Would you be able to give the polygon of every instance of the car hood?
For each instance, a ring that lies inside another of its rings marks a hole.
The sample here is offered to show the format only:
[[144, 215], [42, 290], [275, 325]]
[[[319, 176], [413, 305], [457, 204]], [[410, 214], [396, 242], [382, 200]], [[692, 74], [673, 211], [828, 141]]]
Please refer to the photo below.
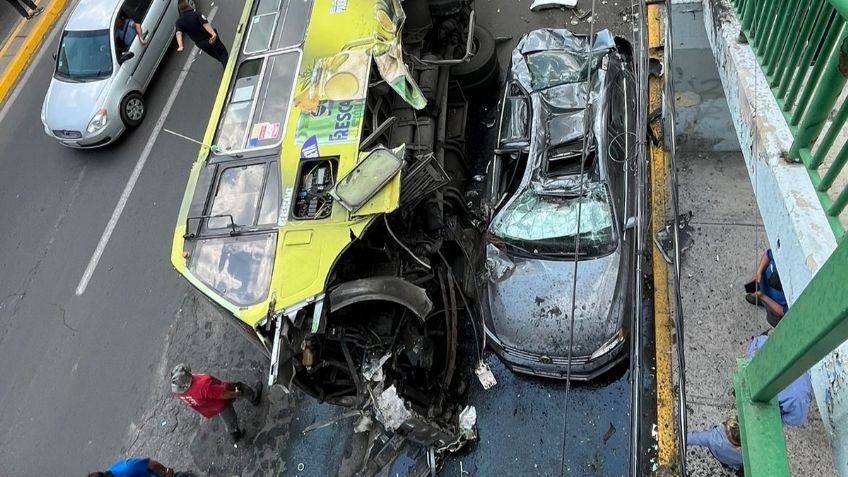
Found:
[[77, 82], [67, 82], [53, 78], [44, 101], [43, 109], [45, 122], [49, 129], [75, 130], [84, 132], [88, 124], [98, 109], [103, 107], [104, 98], [112, 82], [111, 77], [97, 81]]
[[[503, 344], [523, 351], [550, 356], [568, 356], [573, 279], [575, 270], [574, 260], [547, 260], [517, 257], [489, 244], [487, 248], [487, 276], [486, 280], [491, 330]], [[590, 355], [610, 339], [621, 326], [621, 313], [611, 313], [618, 283], [621, 252], [617, 251], [601, 258], [581, 259], [577, 266], [577, 279], [572, 357]]]

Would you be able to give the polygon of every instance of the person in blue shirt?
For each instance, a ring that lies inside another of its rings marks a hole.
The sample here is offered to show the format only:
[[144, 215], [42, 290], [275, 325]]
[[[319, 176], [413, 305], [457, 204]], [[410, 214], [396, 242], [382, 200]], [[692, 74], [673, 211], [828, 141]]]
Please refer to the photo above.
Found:
[[738, 422], [737, 418], [734, 416], [729, 418], [721, 425], [714, 425], [710, 430], [697, 432], [691, 432], [687, 433], [686, 446], [695, 446], [706, 447], [717, 461], [726, 466], [739, 471], [743, 466], [743, 460], [741, 452], [741, 442]]
[[764, 307], [767, 313], [766, 318], [769, 323], [772, 327], [776, 326], [788, 310], [788, 304], [782, 286], [774, 258], [770, 248], [763, 255], [753, 276], [752, 280], [757, 286], [755, 291], [747, 294], [745, 298], [749, 303]]
[[[781, 411], [782, 422], [787, 425], [794, 426], [802, 426], [806, 424], [808, 412], [812, 399], [812, 392], [811, 381], [809, 372], [808, 371], [789, 385], [778, 394], [778, 399]], [[762, 335], [754, 338], [749, 347], [745, 357], [752, 359], [755, 354], [765, 343], [768, 337], [767, 335]]]
[[140, 25], [131, 19], [126, 18], [123, 14], [120, 14], [116, 22], [115, 29], [115, 38], [118, 45], [122, 51], [128, 50], [136, 37], [142, 46], [146, 46], [143, 36], [142, 29]]
[[156, 461], [149, 458], [129, 458], [115, 463], [105, 471], [90, 473], [87, 477], [192, 477], [193, 474], [189, 472], [175, 472], [174, 469], [167, 467]]

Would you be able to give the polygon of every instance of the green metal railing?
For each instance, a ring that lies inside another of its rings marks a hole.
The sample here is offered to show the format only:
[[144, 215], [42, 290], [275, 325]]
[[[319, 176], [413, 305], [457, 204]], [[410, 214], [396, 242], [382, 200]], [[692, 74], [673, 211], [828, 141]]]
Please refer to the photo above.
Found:
[[[848, 142], [835, 152], [834, 143], [848, 116], [848, 100], [841, 105], [824, 135], [820, 136], [825, 128], [829, 116], [843, 90], [848, 74], [848, 41], [845, 28], [848, 17], [848, 0], [732, 0], [744, 32], [767, 78], [794, 137], [788, 159], [802, 162], [807, 169], [837, 240], [844, 236], [845, 228], [838, 218], [848, 204], [848, 185], [833, 191], [834, 182], [848, 161]], [[834, 157], [830, 165], [823, 164], [828, 156]]]
[[740, 359], [734, 377], [734, 384], [742, 441], [742, 451], [746, 477], [784, 477], [790, 475], [780, 411], [776, 395], [848, 338], [848, 296], [843, 285], [848, 281], [848, 241], [842, 241], [828, 260], [810, 282], [752, 360]]

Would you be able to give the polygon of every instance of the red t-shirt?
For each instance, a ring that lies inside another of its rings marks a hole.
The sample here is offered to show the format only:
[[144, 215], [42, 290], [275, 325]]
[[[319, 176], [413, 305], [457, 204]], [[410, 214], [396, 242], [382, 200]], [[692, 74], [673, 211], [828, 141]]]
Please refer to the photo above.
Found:
[[192, 374], [192, 382], [188, 390], [183, 393], [177, 393], [176, 396], [206, 418], [211, 418], [219, 414], [231, 401], [230, 399], [222, 399], [223, 392], [230, 389], [229, 385], [208, 374]]

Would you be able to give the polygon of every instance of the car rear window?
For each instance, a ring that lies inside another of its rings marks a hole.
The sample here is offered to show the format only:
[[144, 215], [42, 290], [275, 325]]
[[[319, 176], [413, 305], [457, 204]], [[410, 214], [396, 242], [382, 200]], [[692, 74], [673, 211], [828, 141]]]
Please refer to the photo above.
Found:
[[109, 30], [94, 30], [90, 31], [64, 31], [61, 41], [57, 61], [56, 72], [57, 76], [69, 79], [82, 80], [107, 77], [111, 75], [113, 66]]

